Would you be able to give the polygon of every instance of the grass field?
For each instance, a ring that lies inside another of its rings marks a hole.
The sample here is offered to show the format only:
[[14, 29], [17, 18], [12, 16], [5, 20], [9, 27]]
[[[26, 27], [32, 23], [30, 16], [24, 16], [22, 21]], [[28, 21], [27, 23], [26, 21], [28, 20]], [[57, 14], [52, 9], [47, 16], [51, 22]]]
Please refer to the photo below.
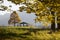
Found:
[[60, 40], [60, 32], [57, 32], [50, 34], [47, 33], [51, 30], [44, 30], [33, 28], [19, 28], [15, 27], [11, 28], [10, 26], [10, 28], [6, 27], [2, 28], [1, 26], [0, 31], [0, 40]]

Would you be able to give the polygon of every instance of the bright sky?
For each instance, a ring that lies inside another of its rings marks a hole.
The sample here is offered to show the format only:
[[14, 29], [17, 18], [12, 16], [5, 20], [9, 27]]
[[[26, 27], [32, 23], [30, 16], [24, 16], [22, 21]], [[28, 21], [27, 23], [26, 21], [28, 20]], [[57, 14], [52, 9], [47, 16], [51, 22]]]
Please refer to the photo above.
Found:
[[[7, 10], [5, 11], [0, 11], [0, 15], [3, 15], [7, 13], [11, 13], [11, 12], [9, 9], [13, 10], [11, 11], [16, 11], [20, 9], [18, 8], [21, 6], [26, 6], [22, 4], [22, 5], [17, 5], [9, 1], [9, 2], [6, 0], [2, 0], [5, 1], [1, 4], [0, 5], [3, 5], [8, 7], [9, 8], [7, 12]], [[8, 6], [13, 6], [11, 8]]]

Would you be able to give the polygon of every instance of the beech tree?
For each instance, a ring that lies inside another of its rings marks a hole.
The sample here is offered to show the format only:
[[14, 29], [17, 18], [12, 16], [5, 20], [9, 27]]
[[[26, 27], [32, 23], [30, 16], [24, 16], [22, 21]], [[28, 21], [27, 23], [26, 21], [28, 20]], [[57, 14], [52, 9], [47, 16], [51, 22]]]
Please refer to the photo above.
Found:
[[13, 12], [10, 16], [10, 18], [8, 22], [8, 24], [14, 24], [15, 27], [15, 24], [20, 22], [21, 20], [16, 12], [17, 11], [13, 11]]

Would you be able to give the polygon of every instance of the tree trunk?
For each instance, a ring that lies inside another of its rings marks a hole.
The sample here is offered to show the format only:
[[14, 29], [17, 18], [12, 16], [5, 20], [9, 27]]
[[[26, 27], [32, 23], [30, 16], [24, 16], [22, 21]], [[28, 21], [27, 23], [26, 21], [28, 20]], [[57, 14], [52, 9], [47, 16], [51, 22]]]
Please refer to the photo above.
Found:
[[55, 22], [52, 22], [51, 27], [51, 29], [54, 33], [55, 31]]
[[[51, 23], [51, 29], [54, 33], [55, 31], [55, 20], [56, 22], [55, 17], [53, 17], [52, 16], [53, 20]], [[55, 16], [55, 12], [53, 11], [51, 11], [51, 13], [53, 16]]]
[[14, 26], [15, 28], [15, 24], [14, 22]]
[[58, 25], [57, 28], [57, 30], [60, 30], [60, 23], [56, 24]]
[[14, 20], [14, 28], [15, 26], [16, 23], [15, 22], [15, 17]]
[[59, 32], [60, 28], [60, 20], [58, 16], [57, 20], [58, 22], [57, 26], [58, 24], [57, 29]]

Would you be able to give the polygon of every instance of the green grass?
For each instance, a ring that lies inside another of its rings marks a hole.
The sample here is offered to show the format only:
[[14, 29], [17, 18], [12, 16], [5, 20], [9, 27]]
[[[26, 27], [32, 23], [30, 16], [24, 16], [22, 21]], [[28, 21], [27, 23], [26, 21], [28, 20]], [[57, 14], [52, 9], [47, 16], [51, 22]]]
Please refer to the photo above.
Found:
[[57, 32], [50, 34], [47, 33], [51, 30], [43, 30], [39, 29], [41, 30], [34, 28], [20, 28], [16, 27], [10, 28], [12, 27], [8, 28], [10, 27], [4, 27], [6, 28], [1, 27], [0, 30], [0, 40], [60, 40], [60, 32]]

